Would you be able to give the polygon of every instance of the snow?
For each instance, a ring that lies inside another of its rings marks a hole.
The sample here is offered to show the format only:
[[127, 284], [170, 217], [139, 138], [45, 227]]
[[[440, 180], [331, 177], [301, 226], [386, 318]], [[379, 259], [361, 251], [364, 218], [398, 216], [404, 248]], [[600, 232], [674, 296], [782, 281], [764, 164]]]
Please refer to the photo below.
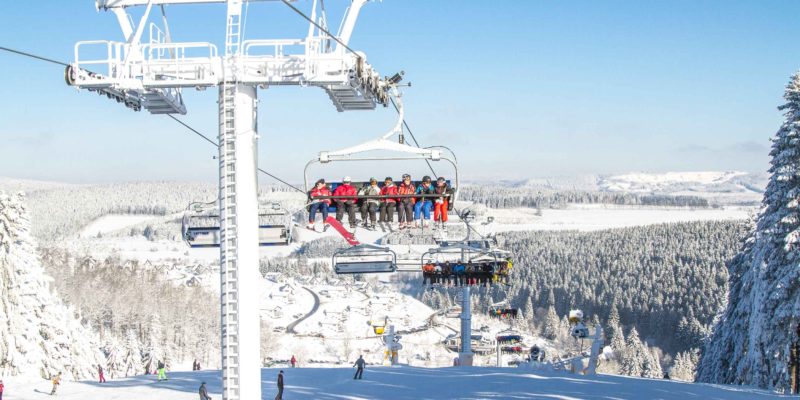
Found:
[[84, 238], [89, 237], [95, 237], [99, 234], [104, 234], [136, 225], [140, 223], [160, 217], [155, 215], [141, 215], [119, 214], [109, 214], [93, 221], [89, 224], [80, 232], [79, 236]]
[[678, 208], [661, 207], [621, 206], [593, 204], [587, 205], [570, 205], [565, 209], [541, 209], [541, 216], [536, 215], [538, 211], [530, 208], [500, 209], [490, 209], [487, 214], [495, 218], [494, 230], [499, 232], [506, 231], [551, 230], [568, 230], [589, 231], [666, 223], [712, 220], [745, 220], [755, 213], [755, 208], [747, 207], [700, 208], [694, 209], [684, 207]]
[[705, 171], [701, 172], [677, 172], [655, 173], [631, 173], [606, 177], [601, 180], [601, 186], [609, 190], [632, 192], [642, 191], [645, 190], [651, 193], [655, 189], [677, 184], [694, 184], [709, 185], [722, 183], [730, 181], [734, 178], [748, 175], [744, 172], [734, 171], [721, 172], [717, 171]]
[[[706, 399], [749, 400], [789, 398], [756, 389], [604, 375], [582, 376], [520, 368], [444, 368], [434, 369], [404, 366], [392, 367], [379, 367], [368, 365], [361, 380], [352, 380], [353, 368], [284, 368], [285, 391], [284, 398], [291, 399], [340, 400], [393, 399], [397, 400], [450, 399], [647, 399], [684, 400], [688, 398]], [[195, 400], [201, 382], [206, 382], [210, 396], [216, 400], [221, 398], [221, 371], [206, 370], [194, 372], [169, 372], [167, 382], [157, 382], [155, 374], [108, 381], [105, 385], [94, 382], [65, 382], [58, 388], [58, 398], [62, 400], [102, 399], [107, 400], [131, 400], [150, 399]], [[51, 386], [49, 381], [20, 378], [6, 378], [5, 400], [27, 400], [48, 399]], [[279, 368], [262, 369], [262, 384], [263, 398], [272, 398], [277, 391], [275, 382]]]

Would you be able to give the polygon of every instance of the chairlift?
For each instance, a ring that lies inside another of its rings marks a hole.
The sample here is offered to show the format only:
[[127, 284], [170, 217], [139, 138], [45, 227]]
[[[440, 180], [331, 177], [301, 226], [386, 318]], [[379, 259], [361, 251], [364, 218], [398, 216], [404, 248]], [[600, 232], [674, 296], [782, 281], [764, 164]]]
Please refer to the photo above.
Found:
[[501, 353], [506, 354], [520, 354], [524, 352], [523, 347], [518, 345], [512, 345], [510, 346], [502, 346], [500, 349]]
[[522, 342], [522, 335], [518, 331], [511, 329], [507, 329], [497, 333], [495, 338], [497, 343], [502, 345], [506, 345], [517, 344]]
[[397, 269], [396, 261], [397, 257], [395, 252], [388, 248], [370, 244], [361, 244], [359, 245], [337, 250], [332, 257], [332, 264], [337, 274], [353, 274], [376, 273], [394, 273]]
[[[355, 196], [327, 196], [319, 198], [336, 200], [345, 198], [350, 199], [355, 197], [359, 207], [369, 199], [405, 198], [409, 197], [420, 198], [436, 198], [444, 196], [448, 199], [448, 210], [452, 210], [457, 200], [459, 184], [459, 175], [457, 161], [454, 153], [448, 148], [441, 146], [433, 146], [424, 148], [416, 147], [406, 144], [402, 130], [404, 114], [401, 97], [394, 91], [399, 117], [397, 123], [389, 132], [377, 139], [372, 140], [353, 146], [337, 150], [320, 152], [317, 157], [307, 163], [304, 170], [304, 186], [306, 193], [310, 193], [315, 181], [310, 180], [308, 170], [314, 164], [326, 164], [353, 161], [357, 162], [368, 161], [408, 161], [419, 160], [428, 162], [445, 160], [451, 164], [454, 170], [454, 181], [447, 180], [446, 182], [450, 190], [445, 195], [410, 195], [368, 195], [359, 194]], [[350, 182], [357, 188], [369, 184], [368, 178]], [[329, 189], [333, 191], [343, 182], [329, 182]], [[369, 174], [373, 176], [388, 176], [397, 175], [397, 172], [384, 174]], [[335, 200], [328, 209], [332, 211], [336, 210]], [[375, 155], [371, 152], [391, 153], [391, 155]], [[394, 135], [399, 136], [397, 141], [389, 140]], [[412, 182], [417, 186], [421, 183], [421, 180]]]
[[[216, 202], [203, 203], [196, 202], [189, 205], [182, 219], [182, 237], [191, 248], [220, 247], [220, 219], [218, 207]], [[292, 213], [285, 208], [279, 203], [274, 202], [264, 206], [259, 206], [259, 246], [288, 245], [292, 239]]]
[[387, 326], [388, 322], [388, 317], [383, 317], [383, 320], [377, 319], [371, 319], [369, 323], [372, 326], [374, 334], [379, 336], [384, 334], [386, 326]]
[[516, 319], [518, 314], [518, 309], [509, 307], [509, 302], [505, 300], [498, 303], [493, 304], [490, 308], [489, 313], [490, 317], [497, 318], [503, 318]]

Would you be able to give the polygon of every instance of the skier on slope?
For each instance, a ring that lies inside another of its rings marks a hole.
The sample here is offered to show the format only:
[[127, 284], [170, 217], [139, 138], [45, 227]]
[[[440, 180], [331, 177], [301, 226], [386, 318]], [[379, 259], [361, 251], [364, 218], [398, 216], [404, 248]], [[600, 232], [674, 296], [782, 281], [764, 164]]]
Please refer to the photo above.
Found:
[[280, 371], [277, 378], [277, 382], [278, 392], [275, 398], [275, 400], [282, 400], [282, 396], [284, 388], [284, 377], [283, 372], [281, 369]]
[[355, 374], [353, 379], [362, 379], [363, 371], [365, 367], [365, 362], [363, 358], [363, 355], [360, 355], [358, 359], [356, 361], [353, 366], [358, 368]]
[[165, 371], [165, 366], [164, 362], [160, 360], [157, 365], [158, 369], [158, 381], [162, 381], [162, 380], [166, 381], [167, 379]]
[[294, 355], [293, 354], [290, 361], [291, 365], [291, 368], [295, 368], [296, 366], [297, 361]]
[[357, 200], [356, 196], [358, 192], [356, 188], [351, 185], [351, 179], [349, 176], [345, 176], [342, 180], [342, 184], [337, 187], [333, 193], [334, 196], [353, 196], [336, 200], [336, 220], [341, 223], [343, 219], [344, 213], [346, 211], [348, 215], [348, 220], [351, 229], [356, 228], [356, 206]]
[[0, 400], [2, 400], [3, 393], [4, 389], [4, 385], [2, 380], [0, 380]]
[[105, 376], [104, 378], [104, 373], [103, 369], [101, 365], [98, 365], [98, 367], [99, 383], [105, 383], [106, 381]]
[[206, 382], [202, 382], [199, 388], [199, 399], [202, 400], [211, 400], [211, 398], [208, 394], [206, 386]]
[[317, 212], [321, 211], [324, 225], [324, 230], [327, 230], [328, 226], [327, 218], [328, 216], [328, 208], [331, 202], [331, 199], [318, 199], [318, 197], [325, 196], [331, 196], [331, 192], [328, 188], [324, 179], [319, 179], [316, 183], [314, 188], [310, 191], [309, 196], [311, 203], [309, 209], [309, 220], [308, 229], [314, 230], [314, 226]]
[[51, 396], [56, 394], [57, 389], [60, 384], [61, 378], [61, 372], [59, 372], [56, 376], [52, 378], [52, 382], [53, 386], [50, 394]]

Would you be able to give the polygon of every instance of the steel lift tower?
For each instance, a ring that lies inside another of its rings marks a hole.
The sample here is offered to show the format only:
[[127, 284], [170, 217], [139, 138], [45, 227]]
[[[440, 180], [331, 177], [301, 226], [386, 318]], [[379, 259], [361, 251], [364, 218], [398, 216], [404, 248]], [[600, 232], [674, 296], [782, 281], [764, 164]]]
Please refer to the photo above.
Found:
[[[116, 16], [124, 37], [122, 42], [102, 40], [78, 42], [75, 47], [75, 61], [67, 67], [65, 78], [69, 85], [107, 96], [137, 111], [145, 109], [154, 114], [185, 114], [186, 110], [181, 93], [181, 89], [219, 87], [219, 196], [220, 220], [221, 332], [223, 400], [261, 400], [259, 296], [258, 289], [259, 276], [257, 178], [257, 89], [275, 85], [317, 86], [325, 90], [339, 111], [374, 109], [378, 103], [386, 107], [393, 81], [383, 78], [367, 63], [364, 54], [354, 52], [347, 46], [360, 10], [367, 0], [353, 0], [345, 13], [338, 33], [333, 36], [328, 29], [322, 0], [313, 0], [307, 37], [300, 39], [243, 40], [243, 4], [259, 0], [96, 0], [96, 9], [110, 11]], [[172, 42], [166, 15], [165, 5], [192, 4], [199, 3], [224, 3], [228, 6], [224, 50], [220, 56], [214, 43], [208, 42]], [[161, 8], [161, 27], [148, 21], [154, 8]], [[131, 7], [144, 7], [142, 15], [136, 24], [129, 12]], [[280, 0], [285, 5], [300, 13], [288, 0]], [[147, 26], [149, 41], [141, 40]], [[290, 49], [301, 49], [293, 54]]]

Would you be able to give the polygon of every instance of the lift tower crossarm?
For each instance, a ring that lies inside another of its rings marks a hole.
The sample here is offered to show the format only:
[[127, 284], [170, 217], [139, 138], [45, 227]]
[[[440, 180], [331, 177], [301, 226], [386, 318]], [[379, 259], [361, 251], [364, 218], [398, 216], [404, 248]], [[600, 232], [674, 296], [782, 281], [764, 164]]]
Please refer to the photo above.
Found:
[[[146, 5], [151, 2], [154, 5], [181, 4], [197, 4], [220, 3], [226, 3], [228, 0], [154, 0], [150, 1], [146, 0], [96, 0], [96, 8], [106, 10], [106, 9], [123, 8]], [[279, 0], [241, 0], [244, 2], [281, 1]], [[296, 0], [288, 0], [292, 2]]]

